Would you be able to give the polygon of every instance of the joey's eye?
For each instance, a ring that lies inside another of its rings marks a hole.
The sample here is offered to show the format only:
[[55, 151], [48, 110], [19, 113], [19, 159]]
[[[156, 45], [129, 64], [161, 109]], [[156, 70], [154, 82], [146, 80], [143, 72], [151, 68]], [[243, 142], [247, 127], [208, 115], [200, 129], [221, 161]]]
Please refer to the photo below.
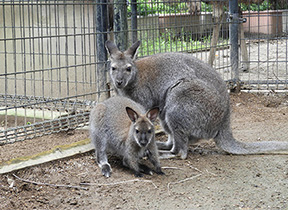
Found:
[[131, 66], [130, 66], [126, 68], [127, 73], [128, 72], [131, 72]]
[[112, 71], [116, 70], [116, 67], [112, 67]]
[[151, 128], [150, 130], [149, 128], [148, 133], [151, 134], [152, 132]]
[[136, 129], [135, 131], [137, 135], [139, 132], [140, 131]]

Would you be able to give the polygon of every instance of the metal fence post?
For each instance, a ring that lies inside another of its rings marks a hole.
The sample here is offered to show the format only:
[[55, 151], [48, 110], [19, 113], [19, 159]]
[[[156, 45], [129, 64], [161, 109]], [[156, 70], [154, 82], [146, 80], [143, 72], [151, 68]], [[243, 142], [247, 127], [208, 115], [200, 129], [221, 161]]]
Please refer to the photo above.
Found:
[[122, 51], [126, 50], [128, 46], [128, 36], [127, 9], [127, 0], [114, 0], [114, 30], [115, 42], [119, 50], [120, 49]]
[[232, 77], [234, 84], [235, 82], [236, 87], [233, 88], [235, 92], [239, 92], [241, 87], [240, 86], [239, 70], [238, 65], [239, 60], [238, 37], [239, 18], [239, 14], [238, 9], [239, 11], [238, 4], [238, 0], [229, 0], [229, 13], [230, 17], [229, 34], [231, 49], [230, 54], [230, 58], [232, 69]]
[[105, 42], [107, 39], [107, 26], [108, 28], [107, 19], [107, 0], [96, 0], [96, 18], [95, 22], [96, 34], [96, 44], [97, 66], [97, 90], [98, 92], [97, 101], [102, 101], [108, 98], [107, 85], [106, 65], [107, 57], [107, 52], [105, 48]]
[[133, 43], [137, 41], [137, 0], [131, 0], [131, 21], [132, 37], [132, 41]]

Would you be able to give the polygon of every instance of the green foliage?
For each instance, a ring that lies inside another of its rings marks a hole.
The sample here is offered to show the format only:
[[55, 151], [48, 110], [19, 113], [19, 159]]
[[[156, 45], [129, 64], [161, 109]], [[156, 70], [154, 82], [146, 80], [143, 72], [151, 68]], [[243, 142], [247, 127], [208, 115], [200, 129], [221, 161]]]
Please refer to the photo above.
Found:
[[[210, 48], [211, 40], [211, 36], [202, 37], [201, 39], [197, 40], [193, 40], [192, 37], [175, 36], [174, 32], [168, 31], [164, 34], [155, 39], [152, 39], [142, 34], [141, 43], [141, 47], [139, 52], [139, 56], [146, 56], [157, 53], [166, 52], [190, 52], [202, 50], [207, 50]], [[229, 44], [227, 39], [223, 40], [221, 38], [218, 42], [223, 44], [221, 45], [225, 45]]]
[[250, 4], [245, 4], [241, 3], [240, 6], [242, 11], [262, 11], [271, 9], [272, 5], [269, 1], [270, 0], [266, 0], [261, 4], [254, 4], [256, 3]]
[[277, 1], [276, 2], [276, 6], [275, 4], [276, 8], [277, 9], [288, 9], [288, 1], [286, 0], [279, 0]]
[[201, 2], [201, 12], [212, 12], [213, 11], [212, 4], [207, 4], [203, 2]]
[[[188, 8], [185, 2], [185, 1], [174, 2], [174, 3], [165, 2], [162, 0], [138, 0], [137, 3], [137, 12], [139, 16], [147, 16], [153, 14], [167, 14], [184, 13], [188, 11]], [[201, 11], [204, 12], [212, 12], [212, 5], [201, 2]], [[131, 14], [131, 7], [129, 4], [128, 9], [128, 13]]]
[[[137, 2], [137, 11], [138, 15], [143, 16], [145, 16], [153, 14], [161, 14], [178, 13], [185, 12], [187, 9], [186, 5], [184, 2], [178, 3], [163, 3], [163, 1], [153, 0], [155, 1], [145, 0], [140, 0], [138, 1]], [[130, 14], [131, 10], [131, 8], [129, 5], [128, 7], [128, 11]]]

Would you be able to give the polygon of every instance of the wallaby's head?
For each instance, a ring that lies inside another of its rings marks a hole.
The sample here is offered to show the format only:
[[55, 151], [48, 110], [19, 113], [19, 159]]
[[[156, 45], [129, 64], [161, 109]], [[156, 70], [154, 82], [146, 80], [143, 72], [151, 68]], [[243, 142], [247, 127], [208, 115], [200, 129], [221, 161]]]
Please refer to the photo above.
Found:
[[150, 110], [144, 115], [140, 115], [131, 108], [127, 107], [126, 106], [126, 110], [129, 117], [133, 124], [132, 123], [133, 129], [132, 128], [133, 136], [136, 142], [140, 147], [144, 147], [148, 145], [154, 137], [154, 133], [155, 133], [153, 122], [155, 121], [157, 117], [159, 112], [159, 108], [154, 108]]
[[139, 41], [136, 42], [129, 48], [126, 51], [122, 52], [118, 49], [114, 42], [108, 40], [105, 44], [107, 50], [109, 55], [110, 55], [109, 59], [111, 63], [109, 73], [112, 80], [113, 84], [116, 88], [121, 89], [125, 88], [129, 83], [134, 81], [137, 74], [137, 69], [134, 64], [134, 60], [136, 59], [137, 52], [141, 42]]

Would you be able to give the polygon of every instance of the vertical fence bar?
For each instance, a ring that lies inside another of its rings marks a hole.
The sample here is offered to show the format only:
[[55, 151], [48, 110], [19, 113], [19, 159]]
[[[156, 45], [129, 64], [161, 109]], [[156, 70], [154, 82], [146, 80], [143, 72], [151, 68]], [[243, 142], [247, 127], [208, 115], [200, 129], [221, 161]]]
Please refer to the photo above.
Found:
[[114, 0], [114, 31], [115, 41], [117, 45], [118, 49], [119, 49], [122, 51], [126, 50], [128, 46], [128, 36], [127, 9], [127, 1], [125, 0]]
[[133, 43], [137, 41], [137, 0], [131, 0], [131, 21], [132, 37], [132, 41]]
[[236, 87], [235, 89], [233, 88], [235, 92], [239, 92], [241, 87], [240, 86], [239, 72], [238, 63], [239, 59], [238, 44], [238, 35], [239, 19], [238, 4], [238, 0], [229, 0], [229, 8], [230, 18], [231, 22], [229, 26], [229, 34], [231, 49], [230, 54], [230, 58], [232, 70], [232, 79], [234, 80]]
[[107, 39], [107, 0], [96, 0], [96, 13], [95, 18], [96, 18], [95, 22], [96, 36], [96, 47], [97, 63], [98, 61], [97, 68], [97, 82], [98, 96], [97, 100], [102, 101], [108, 97], [107, 92], [103, 92], [106, 88], [107, 82], [106, 73], [106, 69], [107, 53], [105, 47], [105, 42]]
[[[6, 25], [5, 12], [5, 8], [3, 4], [2, 8], [2, 12], [3, 16], [2, 15], [3, 21], [3, 29], [4, 47], [4, 71], [5, 75], [4, 82], [4, 89], [5, 87], [4, 96], [5, 96], [4, 103], [5, 106], [8, 106], [7, 100], [8, 90], [8, 78], [7, 74], [8, 72], [7, 53], [7, 49], [6, 32]], [[7, 124], [8, 119], [7, 114], [7, 110], [6, 108], [5, 113], [4, 127], [5, 131], [7, 128], [8, 122]], [[5, 133], [5, 137], [7, 138], [7, 133]]]

